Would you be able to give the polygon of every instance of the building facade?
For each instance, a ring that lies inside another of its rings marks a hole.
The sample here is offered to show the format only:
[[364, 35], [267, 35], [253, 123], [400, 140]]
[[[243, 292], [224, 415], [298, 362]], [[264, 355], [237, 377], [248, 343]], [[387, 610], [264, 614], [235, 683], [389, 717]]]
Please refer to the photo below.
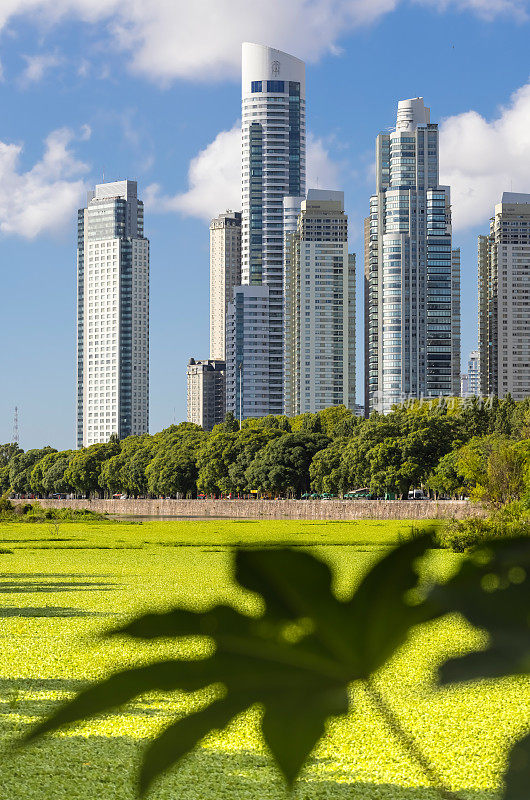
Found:
[[516, 400], [521, 400], [530, 395], [530, 320], [529, 313], [530, 291], [530, 194], [504, 192], [500, 203], [496, 205], [491, 223], [489, 236], [479, 236], [478, 251], [480, 383], [481, 394], [504, 397], [509, 393]]
[[113, 433], [121, 439], [129, 435], [147, 433], [149, 426], [149, 240], [144, 237], [143, 202], [137, 198], [137, 185], [135, 181], [124, 180], [97, 185], [88, 195], [87, 207], [78, 211], [77, 297], [77, 447], [84, 447], [100, 442], [106, 442]]
[[242, 52], [242, 192], [241, 279], [243, 285], [267, 287], [269, 313], [268, 362], [260, 361], [262, 372], [258, 373], [253, 363], [241, 367], [246, 374], [246, 381], [256, 380], [255, 390], [249, 387], [250, 394], [261, 397], [263, 384], [268, 383], [266, 404], [258, 403], [264, 413], [282, 414], [283, 409], [283, 200], [285, 196], [298, 197], [305, 194], [305, 64], [297, 58], [269, 47], [244, 42]]
[[240, 422], [246, 418], [265, 416], [270, 413], [270, 395], [269, 372], [268, 367], [270, 359], [271, 340], [269, 290], [268, 286], [241, 286], [235, 288], [232, 302], [228, 305], [227, 318], [226, 408], [227, 412], [232, 412]]
[[190, 358], [187, 368], [187, 421], [201, 426], [205, 430], [210, 431], [216, 425], [223, 422], [225, 415], [225, 396], [226, 384], [225, 361], [212, 359], [206, 360], [197, 360]]
[[226, 312], [228, 303], [232, 298], [234, 287], [241, 284], [241, 213], [228, 211], [212, 220], [210, 226], [210, 359], [219, 360], [226, 360]]
[[480, 383], [479, 350], [472, 350], [469, 356], [467, 372], [461, 375], [461, 397], [465, 398], [470, 397], [481, 397]]
[[344, 405], [353, 410], [355, 406], [355, 256], [348, 253], [348, 236], [347, 217], [344, 211], [344, 193], [335, 191], [309, 190], [307, 199], [303, 200], [295, 231], [286, 235], [284, 286], [285, 307], [284, 386], [284, 412], [290, 416], [308, 412], [315, 412], [333, 405]]
[[376, 146], [376, 192], [370, 200], [370, 221], [366, 228], [365, 255], [366, 321], [367, 341], [365, 358], [367, 396], [365, 402], [367, 413], [375, 409], [385, 412], [407, 398], [434, 397], [459, 394], [460, 380], [459, 349], [460, 345], [459, 292], [459, 255], [452, 247], [450, 194], [449, 187], [439, 185], [438, 142], [438, 125], [430, 122], [430, 111], [424, 104], [422, 97], [399, 101], [395, 130], [378, 134]]

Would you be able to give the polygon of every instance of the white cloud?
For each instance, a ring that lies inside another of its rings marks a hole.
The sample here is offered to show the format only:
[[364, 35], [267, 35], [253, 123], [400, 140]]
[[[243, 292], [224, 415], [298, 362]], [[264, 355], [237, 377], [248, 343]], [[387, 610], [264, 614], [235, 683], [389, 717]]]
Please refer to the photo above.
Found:
[[441, 183], [451, 185], [453, 211], [453, 225], [456, 230], [487, 222], [493, 211], [493, 206], [499, 202], [503, 191], [525, 192], [530, 194], [530, 82], [512, 95], [510, 105], [500, 109], [497, 118], [489, 121], [473, 110], [444, 120], [440, 129], [440, 161]]
[[52, 54], [40, 54], [31, 56], [27, 55], [22, 56], [26, 62], [26, 66], [19, 79], [22, 86], [26, 87], [32, 84], [40, 82], [46, 73], [62, 64], [63, 60], [59, 56]]
[[231, 130], [220, 132], [213, 141], [202, 150], [191, 160], [188, 172], [189, 189], [185, 192], [171, 197], [160, 194], [160, 186], [156, 184], [150, 185], [144, 195], [146, 207], [156, 211], [177, 211], [186, 215], [209, 219], [228, 208], [239, 209], [241, 204], [240, 194], [241, 178], [240, 168], [241, 156], [241, 144], [240, 125], [236, 124]]
[[[170, 0], [129, 0], [125, 4], [120, 0], [0, 0], [0, 28], [18, 16], [28, 15], [47, 24], [56, 23], [69, 16], [86, 22], [103, 24], [114, 46], [131, 55], [130, 64], [133, 70], [159, 82], [168, 82], [175, 78], [215, 81], [239, 75], [240, 45], [244, 40], [268, 43], [311, 61], [318, 60], [325, 52], [338, 52], [340, 40], [350, 31], [374, 22], [395, 9], [403, 0], [274, 0], [259, 4], [252, 0], [198, 0], [192, 4]], [[526, 9], [528, 0], [444, 0], [443, 7], [468, 9], [488, 19], [504, 12], [521, 16]], [[415, 0], [439, 9], [439, 0]]]
[[[241, 174], [240, 170], [241, 158], [241, 139], [240, 124], [236, 123], [231, 130], [223, 131], [191, 160], [188, 172], [189, 189], [185, 192], [172, 196], [162, 195], [160, 184], [151, 184], [144, 193], [145, 207], [154, 212], [176, 212], [208, 220], [229, 208], [236, 210], [241, 208]], [[340, 165], [332, 160], [324, 141], [309, 134], [307, 145], [307, 188], [339, 188], [339, 177]]]
[[320, 138], [316, 138], [313, 134], [309, 133], [307, 139], [306, 168], [307, 172], [306, 181], [307, 188], [316, 188], [338, 190], [344, 190], [343, 180], [340, 176], [341, 166], [338, 162], [333, 161], [329, 154], [329, 150], [324, 140]]
[[[22, 146], [0, 142], [0, 233], [14, 234], [31, 240], [42, 233], [55, 234], [68, 225], [72, 226], [72, 220], [86, 186], [80, 177], [89, 167], [74, 156], [69, 147], [75, 136], [71, 130], [63, 128], [51, 132], [45, 141], [45, 149], [42, 159], [26, 172], [20, 170]], [[90, 130], [84, 127], [82, 137], [86, 138]]]

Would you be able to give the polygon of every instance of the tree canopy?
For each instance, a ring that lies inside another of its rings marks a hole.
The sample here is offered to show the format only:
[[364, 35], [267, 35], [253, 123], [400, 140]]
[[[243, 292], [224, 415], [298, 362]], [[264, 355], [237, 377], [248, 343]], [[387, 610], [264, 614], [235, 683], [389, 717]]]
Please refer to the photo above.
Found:
[[189, 422], [171, 426], [154, 435], [131, 436], [121, 441], [113, 440], [76, 451], [58, 451], [51, 447], [24, 451], [14, 444], [0, 445], [0, 487], [3, 492], [46, 494], [70, 492], [103, 497], [118, 493], [134, 496], [196, 497], [197, 493], [215, 496], [256, 492], [270, 496], [299, 496], [311, 491], [338, 495], [362, 488], [376, 497], [393, 496], [407, 497], [411, 488], [422, 487], [436, 497], [472, 496], [497, 508], [509, 502], [530, 499], [530, 400], [515, 402], [509, 397], [502, 400], [436, 400], [396, 407], [388, 415], [372, 414], [369, 419], [359, 418], [342, 405], [290, 418], [283, 415], [244, 420], [241, 427], [231, 413], [209, 433]]

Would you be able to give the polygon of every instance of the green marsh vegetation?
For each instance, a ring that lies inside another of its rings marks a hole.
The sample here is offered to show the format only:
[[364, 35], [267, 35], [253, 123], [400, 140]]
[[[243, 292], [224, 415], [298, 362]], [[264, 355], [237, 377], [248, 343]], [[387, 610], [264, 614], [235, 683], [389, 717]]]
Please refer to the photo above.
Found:
[[[19, 738], [88, 683], [121, 669], [169, 658], [202, 658], [211, 653], [211, 645], [196, 636], [145, 641], [124, 636], [101, 638], [100, 633], [122, 626], [138, 614], [166, 611], [178, 603], [195, 612], [223, 602], [243, 613], [257, 613], [261, 606], [257, 596], [233, 582], [234, 549], [245, 543], [251, 554], [291, 545], [295, 554], [310, 552], [329, 565], [333, 574], [333, 591], [345, 601], [369, 570], [411, 531], [407, 522], [145, 522], [141, 524], [96, 522], [66, 524], [68, 541], [49, 541], [49, 524], [2, 524], [0, 544], [13, 552], [1, 556], [2, 648], [0, 659], [0, 706], [5, 744]], [[509, 747], [527, 729], [530, 687], [525, 676], [437, 689], [437, 668], [445, 659], [485, 645], [486, 638], [460, 616], [452, 615], [413, 629], [407, 642], [376, 672], [373, 683], [449, 788], [468, 800], [494, 800]], [[211, 687], [195, 693], [155, 691], [135, 698], [121, 708], [42, 739], [1, 761], [0, 792], [11, 800], [135, 798], [136, 780], [144, 751], [152, 739], [178, 717], [200, 709], [212, 699]], [[331, 719], [295, 784], [294, 797], [304, 800], [334, 799], [431, 800], [440, 796], [394, 737], [359, 681], [352, 683], [350, 713]], [[232, 798], [279, 800], [285, 797], [285, 785], [260, 736], [260, 711], [254, 708], [237, 716], [224, 731], [211, 734], [182, 763], [154, 783], [149, 797], [185, 800]], [[460, 567], [462, 556], [445, 550], [433, 550], [423, 559], [422, 574], [449, 579]]]

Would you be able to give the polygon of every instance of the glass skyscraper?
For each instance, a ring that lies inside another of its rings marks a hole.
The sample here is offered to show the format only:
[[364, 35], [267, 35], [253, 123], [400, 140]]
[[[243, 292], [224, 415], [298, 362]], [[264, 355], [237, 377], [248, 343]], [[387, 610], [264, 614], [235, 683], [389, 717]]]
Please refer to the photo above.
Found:
[[97, 185], [88, 195], [87, 207], [79, 210], [77, 264], [78, 282], [77, 348], [77, 447], [108, 441], [113, 433], [121, 439], [133, 434], [148, 432], [149, 416], [149, 241], [143, 236], [143, 202], [137, 198], [137, 185], [135, 181], [124, 180]]
[[[263, 45], [244, 43], [242, 51], [242, 201], [241, 280], [243, 285], [268, 287], [267, 360], [258, 371], [255, 364], [238, 366], [246, 375], [243, 383], [252, 395], [262, 395], [262, 386], [267, 385], [265, 413], [281, 414], [283, 409], [283, 199], [287, 196], [303, 196], [305, 192], [305, 64], [293, 56]], [[255, 392], [251, 384], [254, 377], [260, 390]], [[244, 295], [246, 304], [250, 302], [248, 290]], [[227, 395], [227, 409], [236, 412], [231, 406]], [[263, 413], [264, 407], [258, 404], [254, 407]], [[227, 378], [231, 368], [227, 363]], [[260, 295], [258, 304], [264, 300]]]
[[452, 248], [450, 187], [439, 185], [439, 166], [438, 125], [430, 122], [430, 111], [424, 104], [422, 97], [399, 101], [396, 129], [378, 135], [376, 145], [376, 192], [370, 200], [370, 219], [365, 228], [366, 352], [366, 409], [384, 411], [408, 398], [434, 397], [460, 394], [460, 300], [459, 251]]

